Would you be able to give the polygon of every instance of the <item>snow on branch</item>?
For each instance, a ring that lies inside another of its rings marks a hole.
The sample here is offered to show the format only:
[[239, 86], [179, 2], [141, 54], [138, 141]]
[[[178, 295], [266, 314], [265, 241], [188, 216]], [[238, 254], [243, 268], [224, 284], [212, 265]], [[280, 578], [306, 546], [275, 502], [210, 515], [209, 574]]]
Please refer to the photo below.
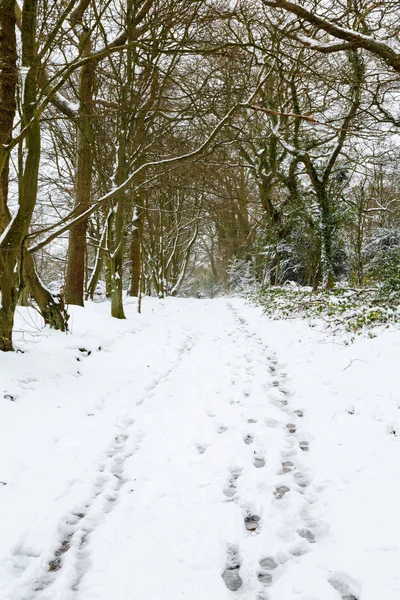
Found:
[[302, 43], [322, 52], [332, 51], [339, 51], [351, 47], [357, 47], [362, 48], [381, 58], [391, 67], [396, 71], [400, 73], [400, 54], [395, 51], [389, 44], [373, 37], [345, 27], [343, 27], [325, 17], [320, 16], [298, 4], [287, 0], [263, 0], [264, 4], [268, 7], [285, 10], [291, 13], [324, 31], [335, 38], [348, 43], [348, 45], [338, 44], [320, 44], [310, 38], [305, 38], [305, 40], [298, 36], [298, 40]]
[[174, 157], [151, 161], [143, 164], [133, 171], [121, 185], [114, 187], [93, 204], [85, 211], [75, 217], [73, 212], [60, 222], [51, 227], [41, 230], [29, 235], [28, 238], [35, 238], [55, 228], [53, 232], [40, 242], [30, 248], [30, 252], [35, 252], [41, 249], [82, 220], [87, 218], [96, 211], [99, 207], [122, 193], [132, 184], [139, 174], [151, 167], [167, 166], [187, 162], [203, 155], [223, 128], [230, 123], [236, 113], [241, 109], [248, 108], [252, 103], [260, 90], [269, 76], [269, 72], [264, 77], [260, 77], [258, 84], [246, 102], [239, 102], [233, 106], [221, 120], [217, 124], [211, 133], [203, 143], [196, 149], [190, 152]]

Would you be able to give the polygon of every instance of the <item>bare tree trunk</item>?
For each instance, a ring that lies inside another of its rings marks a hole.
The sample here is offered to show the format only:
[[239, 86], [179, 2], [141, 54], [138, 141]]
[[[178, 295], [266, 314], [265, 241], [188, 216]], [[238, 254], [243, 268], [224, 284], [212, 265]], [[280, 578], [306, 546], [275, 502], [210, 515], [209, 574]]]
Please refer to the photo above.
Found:
[[111, 279], [111, 313], [113, 317], [120, 319], [125, 319], [125, 315], [123, 305], [123, 274], [124, 238], [124, 221], [125, 203], [123, 198], [118, 201], [113, 219], [114, 225], [114, 242], [115, 248], [111, 255], [110, 261]]
[[107, 216], [100, 238], [98, 247], [96, 250], [95, 262], [91, 276], [87, 285], [87, 296], [93, 301], [95, 291], [100, 278], [101, 272], [103, 267], [105, 250], [106, 250], [105, 245], [108, 238], [108, 228], [109, 216]]
[[[111, 313], [114, 318], [125, 319], [123, 304], [123, 261], [125, 246], [125, 238], [124, 234], [126, 199], [126, 193], [123, 191], [116, 195], [111, 204], [111, 208], [108, 220], [109, 279], [110, 283]], [[122, 121], [118, 137], [117, 154], [117, 164], [115, 180], [117, 186], [126, 179], [127, 175], [126, 138], [126, 129], [125, 114], [122, 114]], [[125, 94], [126, 88], [122, 97], [125, 98]]]
[[[17, 62], [15, 4], [14, 0], [5, 0], [1, 3], [0, 18], [0, 63], [1, 67], [0, 76], [0, 148], [11, 141], [13, 125], [16, 109]], [[2, 154], [0, 150], [0, 233], [2, 233], [9, 222], [10, 218], [9, 212], [7, 207], [8, 191], [9, 161], [8, 153], [3, 149]]]
[[[11, 219], [7, 204], [8, 194], [9, 157], [4, 147], [11, 139], [16, 107], [17, 64], [15, 5], [14, 0], [4, 0], [1, 5], [0, 16], [0, 63], [1, 67], [0, 76], [0, 234], [4, 232]], [[12, 333], [14, 312], [17, 301], [13, 273], [8, 270], [9, 265], [12, 260], [12, 251], [0, 248], [0, 285], [2, 300], [0, 311], [0, 350], [12, 350]]]
[[321, 257], [322, 279], [323, 288], [329, 289], [333, 288], [335, 280], [333, 258], [333, 240], [334, 230], [331, 211], [329, 205], [321, 207]]
[[[125, 228], [126, 194], [123, 190], [113, 199], [109, 222], [109, 259], [110, 281], [111, 313], [114, 318], [125, 319], [123, 304], [123, 260], [125, 248]], [[128, 170], [127, 164], [126, 147], [127, 140], [126, 119], [126, 115], [123, 113], [118, 139], [116, 179], [117, 186], [126, 179]], [[126, 86], [122, 95], [123, 99], [126, 99]], [[121, 105], [125, 106], [124, 101]]]
[[131, 242], [131, 283], [129, 295], [135, 297], [139, 297], [141, 272], [141, 241], [143, 225], [142, 214], [142, 209], [138, 209], [141, 210], [136, 215], [133, 221], [133, 228]]
[[[81, 68], [79, 89], [80, 107], [77, 128], [77, 159], [75, 189], [75, 208], [78, 215], [83, 212], [90, 206], [91, 196], [91, 175], [93, 159], [92, 146], [92, 124], [91, 120], [94, 77], [94, 63], [90, 61]], [[83, 219], [71, 228], [69, 236], [68, 257], [66, 281], [66, 303], [84, 306], [85, 265], [87, 219]], [[91, 49], [90, 32], [84, 28], [80, 36], [80, 51], [83, 56], [89, 56]]]
[[[19, 193], [19, 204], [13, 219], [4, 233], [1, 246], [0, 263], [0, 280], [1, 296], [0, 319], [0, 350], [12, 350], [12, 332], [15, 311], [18, 301], [20, 280], [24, 241], [29, 229], [36, 200], [37, 192], [39, 162], [40, 156], [40, 126], [38, 120], [33, 120], [36, 103], [36, 89], [38, 73], [38, 65], [36, 57], [35, 41], [37, 0], [25, 0], [23, 8], [22, 29], [22, 65], [25, 77], [22, 104], [23, 116], [22, 125], [32, 122], [25, 139], [26, 153]], [[14, 34], [10, 33], [7, 40], [11, 45], [11, 52], [15, 51], [15, 25], [14, 19]], [[4, 214], [9, 214], [7, 209]]]
[[177, 295], [183, 283], [186, 274], [190, 259], [192, 249], [196, 241], [198, 234], [198, 225], [196, 224], [195, 232], [192, 237], [188, 242], [185, 252], [181, 267], [181, 270], [170, 292], [172, 296]]
[[[2, 237], [0, 249], [0, 283], [1, 295], [0, 318], [0, 350], [7, 351], [12, 350], [12, 332], [15, 312], [20, 295], [26, 288], [25, 276], [29, 275], [32, 280], [32, 291], [39, 296], [38, 303], [47, 322], [58, 328], [66, 328], [66, 318], [48, 291], [45, 295], [35, 279], [36, 275], [29, 266], [33, 267], [33, 261], [25, 247], [25, 241], [28, 234], [37, 197], [41, 142], [40, 122], [35, 115], [37, 103], [37, 86], [40, 65], [36, 52], [36, 30], [37, 0], [24, 0], [22, 12], [21, 36], [23, 84], [22, 110], [22, 128], [29, 124], [24, 141], [25, 149], [21, 163], [22, 172], [20, 176], [18, 205], [12, 220], [7, 205], [7, 199], [4, 195], [7, 191], [7, 183], [1, 186], [1, 199], [3, 226], [7, 226]], [[6, 98], [10, 101], [10, 107], [12, 112], [11, 90], [8, 86], [14, 86], [15, 95], [15, 78], [13, 74], [13, 57], [16, 53], [14, 5], [7, 2], [5, 7], [1, 6], [1, 18], [6, 20], [2, 22], [1, 34], [7, 38], [4, 42], [9, 51], [6, 55], [6, 74], [2, 68], [0, 85], [2, 97], [6, 86]], [[0, 150], [0, 174], [2, 179], [8, 156]], [[12, 121], [9, 115], [9, 136], [12, 136]], [[3, 8], [9, 9], [5, 13]], [[57, 318], [52, 315], [57, 313]]]

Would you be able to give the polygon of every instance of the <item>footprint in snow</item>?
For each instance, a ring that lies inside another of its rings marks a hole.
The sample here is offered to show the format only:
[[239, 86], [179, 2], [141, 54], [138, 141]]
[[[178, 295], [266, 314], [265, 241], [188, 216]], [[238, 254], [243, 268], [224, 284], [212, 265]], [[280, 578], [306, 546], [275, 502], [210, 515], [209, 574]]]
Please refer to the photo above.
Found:
[[299, 536], [307, 540], [310, 544], [315, 543], [315, 537], [312, 531], [306, 528], [304, 528], [297, 531], [297, 532]]
[[266, 571], [260, 571], [258, 574], [258, 580], [265, 585], [269, 585], [268, 586], [272, 584], [272, 574]]
[[246, 445], [250, 445], [254, 441], [254, 437], [252, 435], [248, 434], [244, 437], [244, 441]]
[[357, 581], [352, 578], [348, 574], [340, 572], [336, 572], [328, 579], [328, 583], [340, 594], [342, 600], [360, 600], [361, 589]]
[[197, 444], [196, 447], [199, 454], [204, 454], [208, 446], [205, 444]]
[[294, 467], [294, 463], [290, 461], [285, 461], [281, 463], [282, 465], [282, 471], [283, 473], [287, 473], [292, 471]]
[[258, 515], [252, 514], [247, 515], [244, 520], [245, 526], [247, 531], [251, 532], [255, 532], [260, 526], [260, 518]]
[[253, 458], [253, 463], [256, 468], [261, 468], [265, 466], [265, 459], [262, 455], [258, 454], [256, 454]]
[[232, 545], [228, 547], [227, 558], [227, 564], [225, 569], [222, 574], [222, 578], [227, 588], [231, 591], [237, 591], [242, 585], [242, 580], [239, 572], [240, 568], [240, 561], [238, 548]]
[[288, 486], [284, 485], [279, 485], [281, 486], [277, 486], [276, 491], [275, 489], [274, 495], [277, 499], [281, 499], [282, 498], [290, 491], [290, 488]]
[[72, 532], [68, 537], [62, 540], [60, 544], [54, 553], [53, 558], [49, 561], [48, 566], [48, 571], [53, 572], [60, 570], [62, 564], [62, 560], [63, 556], [67, 553], [70, 548], [71, 540], [73, 536]]
[[277, 568], [278, 567], [278, 563], [276, 561], [273, 557], [269, 556], [259, 561], [260, 567], [266, 570], [273, 570]]
[[78, 349], [82, 356], [87, 357], [91, 355], [92, 351], [87, 349], [83, 347], [79, 348]]
[[227, 486], [224, 488], [223, 492], [226, 497], [231, 498], [236, 494], [236, 484], [239, 477], [242, 471], [242, 469], [238, 467], [236, 468], [231, 469], [229, 478]]
[[230, 401], [230, 405], [235, 406], [240, 405], [241, 407], [242, 403], [239, 401], [241, 400], [235, 399], [231, 399]]
[[305, 555], [305, 554], [309, 553], [310, 549], [305, 547], [306, 546], [298, 546], [291, 551], [291, 554], [296, 557], [300, 557]]
[[297, 486], [298, 485], [302, 488], [306, 488], [309, 484], [308, 480], [307, 480], [303, 474], [298, 472], [294, 474], [294, 478], [296, 479]]
[[273, 576], [271, 572], [277, 568], [278, 564], [273, 557], [269, 556], [259, 561], [260, 569], [257, 576], [259, 581], [268, 587], [272, 584]]

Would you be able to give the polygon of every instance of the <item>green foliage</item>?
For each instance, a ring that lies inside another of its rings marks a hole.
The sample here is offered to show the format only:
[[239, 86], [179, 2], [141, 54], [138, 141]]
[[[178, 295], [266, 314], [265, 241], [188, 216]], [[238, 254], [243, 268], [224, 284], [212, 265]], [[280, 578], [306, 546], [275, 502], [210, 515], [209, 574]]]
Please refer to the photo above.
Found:
[[309, 320], [311, 326], [315, 326], [318, 320], [323, 322], [334, 334], [348, 332], [354, 336], [366, 333], [372, 337], [377, 333], [371, 331], [379, 326], [387, 327], [392, 323], [399, 323], [400, 309], [397, 302], [393, 300], [393, 296], [389, 296], [384, 300], [382, 296], [382, 289], [362, 289], [343, 287], [337, 287], [332, 290], [322, 290], [314, 291], [309, 287], [288, 284], [284, 286], [261, 288], [251, 296], [252, 300], [263, 307], [264, 312], [272, 319], [287, 319], [300, 318]]
[[388, 249], [385, 253], [381, 253], [375, 261], [372, 271], [373, 277], [381, 284], [380, 291], [381, 296], [384, 298], [388, 296], [393, 299], [400, 294], [400, 247]]

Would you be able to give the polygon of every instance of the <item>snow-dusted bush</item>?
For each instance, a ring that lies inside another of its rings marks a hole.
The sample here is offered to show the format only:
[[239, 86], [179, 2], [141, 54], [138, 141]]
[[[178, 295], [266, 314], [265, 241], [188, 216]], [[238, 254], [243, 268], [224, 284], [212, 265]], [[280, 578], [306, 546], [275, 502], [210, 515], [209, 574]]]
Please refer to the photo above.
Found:
[[291, 283], [284, 286], [264, 287], [249, 297], [263, 307], [264, 312], [272, 319], [289, 319], [298, 318], [309, 319], [312, 326], [318, 321], [322, 322], [334, 333], [347, 332], [357, 335], [367, 331], [370, 335], [376, 335], [371, 331], [378, 326], [385, 326], [400, 322], [400, 309], [397, 302], [395, 302], [389, 297], [383, 300], [380, 289], [370, 289], [342, 287], [337, 287], [332, 290], [323, 290], [313, 291], [311, 287], [301, 286]]
[[370, 240], [365, 249], [366, 257], [373, 261], [378, 255], [383, 254], [388, 250], [400, 247], [400, 228], [396, 227], [379, 227], [374, 230]]
[[230, 264], [228, 273], [229, 279], [229, 293], [236, 295], [247, 295], [253, 293], [257, 290], [258, 286], [252, 261], [244, 259], [234, 259]]
[[391, 228], [377, 228], [365, 250], [366, 257], [368, 262], [368, 269], [371, 276], [380, 286], [381, 295], [385, 298], [389, 297], [394, 300], [400, 293], [400, 228], [395, 227]]

